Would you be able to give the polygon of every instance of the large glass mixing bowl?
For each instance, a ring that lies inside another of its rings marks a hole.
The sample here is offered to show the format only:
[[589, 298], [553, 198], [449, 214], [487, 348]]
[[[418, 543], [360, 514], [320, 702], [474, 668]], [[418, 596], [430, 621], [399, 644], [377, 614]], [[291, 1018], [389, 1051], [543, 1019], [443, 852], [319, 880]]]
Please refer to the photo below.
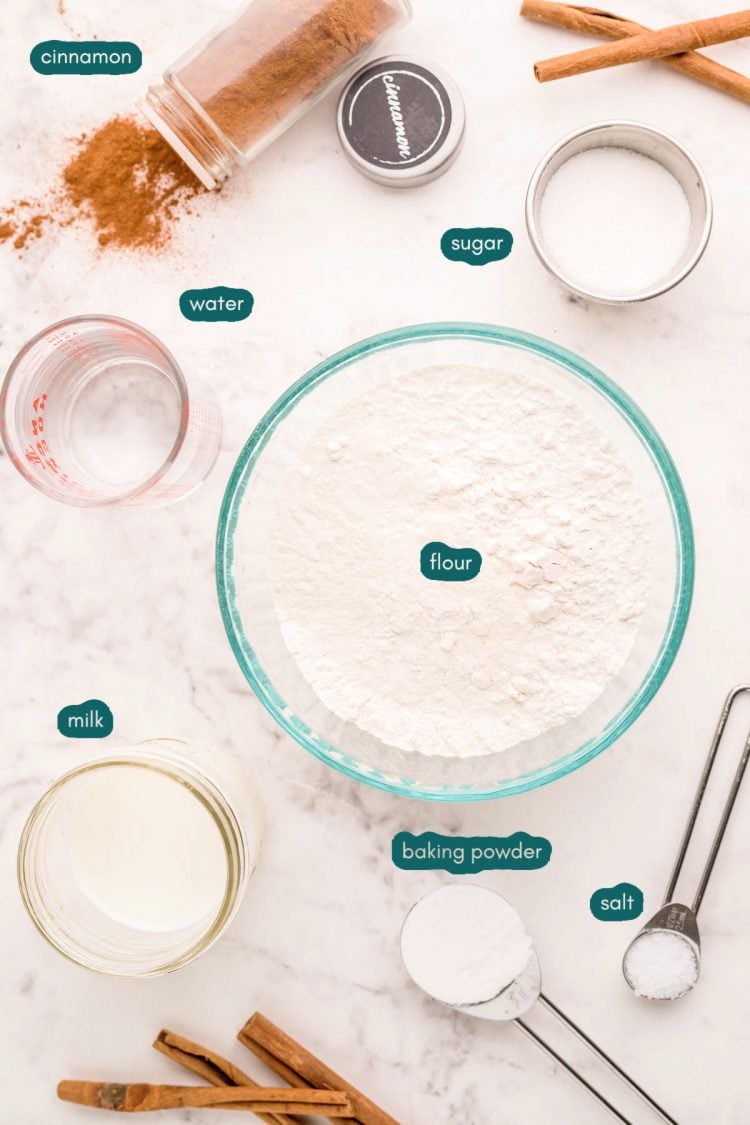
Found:
[[[317, 758], [355, 779], [400, 795], [443, 801], [469, 801], [519, 793], [559, 778], [594, 758], [623, 734], [646, 707], [666, 677], [682, 641], [691, 602], [694, 572], [694, 544], [688, 504], [678, 474], [664, 443], [640, 410], [619, 387], [586, 361], [548, 341], [506, 328], [462, 323], [445, 323], [400, 329], [362, 341], [321, 363], [286, 391], [257, 426], [244, 447], [228, 483], [220, 515], [217, 540], [217, 580], [221, 609], [232, 648], [250, 685], [279, 725]], [[565, 392], [610, 436], [640, 487], [651, 528], [654, 562], [650, 599], [629, 659], [598, 699], [581, 714], [535, 738], [498, 753], [460, 759], [416, 754], [385, 743], [333, 714], [316, 695], [286, 648], [276, 615], [269, 566], [269, 530], [273, 524], [277, 489], [316, 429], [352, 399], [382, 382], [428, 366], [448, 364], [507, 368]]]

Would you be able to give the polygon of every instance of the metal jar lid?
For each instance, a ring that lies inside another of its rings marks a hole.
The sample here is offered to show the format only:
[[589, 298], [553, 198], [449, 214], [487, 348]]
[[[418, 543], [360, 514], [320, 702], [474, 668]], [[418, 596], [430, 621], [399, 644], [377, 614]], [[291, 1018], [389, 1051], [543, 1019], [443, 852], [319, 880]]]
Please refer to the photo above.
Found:
[[445, 172], [458, 155], [465, 131], [465, 112], [462, 96], [454, 81], [441, 69], [408, 56], [390, 55], [368, 63], [353, 76], [342, 92], [337, 111], [338, 132], [347, 155], [358, 170], [377, 182], [393, 187], [408, 187], [428, 182]]

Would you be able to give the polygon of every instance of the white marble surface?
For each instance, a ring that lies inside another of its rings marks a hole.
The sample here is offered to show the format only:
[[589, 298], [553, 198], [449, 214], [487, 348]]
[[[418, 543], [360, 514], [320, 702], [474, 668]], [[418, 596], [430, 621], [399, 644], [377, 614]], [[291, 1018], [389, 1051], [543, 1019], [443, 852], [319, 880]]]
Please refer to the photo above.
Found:
[[[549, 994], [641, 1079], [683, 1125], [742, 1125], [748, 1121], [746, 1058], [750, 1045], [747, 866], [749, 793], [743, 794], [703, 910], [704, 976], [695, 993], [675, 1006], [650, 1007], [629, 994], [618, 963], [635, 926], [597, 924], [587, 909], [592, 890], [627, 879], [644, 887], [647, 911], [656, 908], [720, 701], [733, 682], [750, 677], [750, 584], [747, 577], [750, 258], [747, 188], [750, 179], [749, 108], [652, 64], [539, 88], [531, 77], [531, 61], [584, 43], [564, 32], [522, 23], [511, 0], [415, 0], [415, 19], [398, 46], [442, 62], [465, 91], [470, 128], [463, 156], [444, 179], [412, 193], [389, 193], [357, 175], [339, 152], [329, 100], [223, 192], [196, 205], [169, 258], [146, 262], [126, 255], [98, 255], [89, 233], [69, 229], [20, 260], [2, 252], [1, 365], [37, 329], [65, 315], [106, 310], [142, 323], [165, 340], [186, 369], [210, 376], [227, 418], [222, 454], [208, 485], [186, 503], [161, 512], [85, 512], [46, 501], [2, 460], [2, 586], [0, 826], [2, 1085], [0, 1121], [13, 1125], [72, 1125], [95, 1117], [54, 1100], [60, 1076], [179, 1080], [177, 1071], [148, 1048], [160, 1025], [174, 1026], [244, 1060], [233, 1033], [257, 1007], [310, 1044], [409, 1125], [593, 1125], [605, 1116], [513, 1028], [465, 1021], [420, 997], [404, 977], [396, 950], [400, 922], [413, 899], [448, 876], [397, 872], [390, 863], [390, 840], [398, 829], [490, 834], [523, 829], [552, 838], [554, 859], [541, 873], [492, 873], [481, 879], [517, 904], [538, 942]], [[684, 478], [697, 528], [698, 576], [693, 614], [678, 662], [650, 709], [613, 750], [565, 780], [523, 797], [475, 806], [432, 807], [371, 791], [327, 770], [273, 728], [243, 680], [225, 639], [214, 591], [212, 538], [223, 488], [243, 439], [279, 392], [317, 360], [357, 338], [397, 325], [438, 319], [469, 319], [513, 325], [555, 339], [604, 369], [637, 399], [667, 440]], [[268, 814], [266, 846], [240, 916], [227, 937], [196, 964], [166, 979], [133, 983], [100, 978], [65, 963], [33, 931], [17, 896], [13, 859], [23, 818], [47, 780], [103, 745], [63, 741], [54, 729], [58, 708], [93, 695], [109, 701], [117, 721], [109, 747], [163, 734], [194, 736], [233, 747], [252, 763]], [[592, 119], [636, 117], [672, 131], [697, 153], [714, 188], [717, 224], [705, 260], [686, 283], [659, 301], [631, 309], [594, 308], [572, 301], [539, 268], [522, 229], [523, 190], [538, 157], [561, 134]], [[0, 199], [46, 184], [68, 138], [134, 102], [145, 82], [200, 35], [228, 3], [66, 0], [64, 19], [53, 0], [12, 1], [3, 7], [3, 127], [0, 133]], [[73, 34], [137, 40], [147, 60], [142, 75], [98, 80], [38, 78], [25, 61], [34, 41]], [[439, 237], [449, 225], [504, 224], [518, 236], [509, 260], [474, 271], [440, 258]], [[256, 313], [239, 325], [189, 325], [176, 304], [184, 287], [217, 283], [246, 286], [257, 295]], [[724, 0], [627, 0], [627, 14], [653, 25], [722, 11]], [[750, 73], [748, 45], [715, 47], [715, 56]], [[178, 1120], [209, 1122], [210, 1114], [184, 1113]]]

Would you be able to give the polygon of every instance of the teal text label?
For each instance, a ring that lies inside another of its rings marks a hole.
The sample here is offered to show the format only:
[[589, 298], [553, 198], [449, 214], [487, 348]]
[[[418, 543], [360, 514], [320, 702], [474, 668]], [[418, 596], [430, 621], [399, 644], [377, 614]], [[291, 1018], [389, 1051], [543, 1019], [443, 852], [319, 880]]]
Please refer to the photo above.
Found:
[[140, 48], [130, 41], [67, 41], [49, 40], [35, 45], [30, 52], [30, 64], [36, 72], [43, 75], [118, 75], [135, 73], [142, 67], [142, 53]]
[[548, 839], [518, 832], [506, 837], [471, 837], [449, 836], [428, 832], [418, 835], [400, 831], [392, 841], [392, 862], [401, 870], [443, 870], [455, 874], [472, 874], [487, 870], [503, 869], [514, 870], [534, 870], [544, 867], [550, 862], [552, 847]]
[[627, 882], [623, 882], [611, 887], [601, 888], [594, 892], [590, 899], [590, 909], [593, 916], [598, 920], [608, 922], [630, 921], [640, 917], [644, 908], [644, 900], [642, 891], [634, 885]]
[[210, 288], [186, 290], [180, 297], [179, 304], [182, 314], [190, 321], [225, 321], [234, 322], [243, 320], [249, 317], [253, 309], [254, 303], [253, 295], [246, 289], [218, 286]]
[[57, 719], [57, 730], [64, 736], [70, 738], [104, 738], [112, 733], [114, 724], [112, 711], [103, 701], [96, 699], [90, 699], [80, 704], [66, 706], [59, 713]]
[[511, 232], [504, 228], [481, 228], [451, 228], [444, 233], [441, 240], [441, 251], [446, 258], [452, 261], [459, 261], [475, 266], [482, 266], [494, 261], [500, 261], [508, 257], [512, 250], [513, 238]]
[[433, 581], [454, 582], [469, 581], [477, 577], [481, 569], [482, 557], [479, 551], [471, 547], [453, 548], [440, 541], [433, 541], [426, 544], [420, 552], [420, 569], [423, 576]]

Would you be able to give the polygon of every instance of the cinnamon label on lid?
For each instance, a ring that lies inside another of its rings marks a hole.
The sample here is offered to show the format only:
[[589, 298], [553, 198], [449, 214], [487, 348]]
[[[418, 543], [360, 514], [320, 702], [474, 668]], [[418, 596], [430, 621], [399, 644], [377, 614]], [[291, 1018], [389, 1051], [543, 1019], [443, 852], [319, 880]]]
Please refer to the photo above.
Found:
[[449, 76], [432, 64], [427, 65], [409, 57], [389, 56], [370, 63], [357, 72], [344, 89], [338, 106], [338, 130], [344, 149], [355, 167], [376, 181], [391, 186], [412, 186], [429, 181], [446, 171], [458, 154], [464, 134], [465, 116], [463, 101], [457, 86]]

